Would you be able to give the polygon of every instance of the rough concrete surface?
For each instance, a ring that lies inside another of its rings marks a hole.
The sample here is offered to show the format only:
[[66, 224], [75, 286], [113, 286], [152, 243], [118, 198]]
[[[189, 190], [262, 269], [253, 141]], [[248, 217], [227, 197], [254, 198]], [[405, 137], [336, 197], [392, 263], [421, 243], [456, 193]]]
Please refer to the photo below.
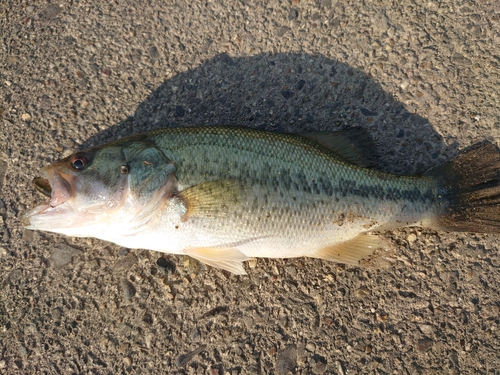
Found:
[[369, 270], [309, 259], [260, 260], [247, 266], [249, 277], [239, 277], [211, 268], [199, 271], [186, 259], [143, 250], [129, 250], [94, 239], [80, 239], [23, 230], [19, 218], [26, 209], [43, 200], [30, 183], [42, 166], [67, 155], [72, 151], [137, 132], [168, 126], [231, 124], [288, 132], [364, 127], [378, 143], [381, 157], [377, 168], [398, 173], [417, 174], [448, 159], [464, 148], [483, 139], [499, 144], [500, 8], [495, 0], [309, 1], [172, 1], [45, 1], [6, 0], [1, 4], [2, 56], [1, 84], [3, 121], [0, 142], [0, 374], [500, 374], [499, 308], [500, 260], [498, 235], [438, 232], [412, 228], [383, 233], [401, 260], [386, 270]]

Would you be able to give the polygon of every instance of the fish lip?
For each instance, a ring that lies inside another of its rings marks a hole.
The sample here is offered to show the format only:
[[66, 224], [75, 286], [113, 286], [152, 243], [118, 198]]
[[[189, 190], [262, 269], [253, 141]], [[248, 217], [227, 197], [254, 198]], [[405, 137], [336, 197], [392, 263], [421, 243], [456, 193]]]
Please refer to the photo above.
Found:
[[41, 173], [43, 177], [38, 177], [32, 180], [37, 190], [50, 198], [46, 204], [53, 208], [62, 204], [72, 197], [72, 189], [71, 185], [55, 167], [51, 165], [46, 167], [42, 168]]

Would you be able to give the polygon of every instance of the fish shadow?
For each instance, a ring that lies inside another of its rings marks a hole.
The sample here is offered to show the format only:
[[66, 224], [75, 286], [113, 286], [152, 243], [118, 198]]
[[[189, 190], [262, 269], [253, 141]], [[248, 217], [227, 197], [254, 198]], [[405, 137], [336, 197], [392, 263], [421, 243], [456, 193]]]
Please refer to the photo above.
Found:
[[235, 125], [281, 132], [334, 131], [355, 127], [365, 128], [375, 142], [379, 156], [375, 168], [401, 174], [417, 174], [446, 160], [456, 152], [456, 145], [446, 146], [441, 136], [433, 128], [427, 119], [410, 112], [367, 73], [321, 55], [279, 53], [275, 54], [261, 54], [249, 57], [231, 57], [226, 54], [219, 55], [205, 62], [196, 68], [179, 74], [166, 81], [149, 95], [137, 108], [134, 115], [88, 139], [81, 148], [87, 148], [125, 136], [160, 128], [186, 126]]

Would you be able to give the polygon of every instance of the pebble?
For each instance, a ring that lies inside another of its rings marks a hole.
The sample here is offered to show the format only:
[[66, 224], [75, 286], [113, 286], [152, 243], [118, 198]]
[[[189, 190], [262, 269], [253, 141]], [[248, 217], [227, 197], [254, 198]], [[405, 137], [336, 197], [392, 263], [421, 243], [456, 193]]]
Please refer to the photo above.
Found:
[[76, 72], [75, 70], [75, 76], [76, 74], [77, 78], [81, 79], [85, 78], [86, 74], [85, 72], [81, 70], [77, 70]]
[[276, 374], [280, 375], [284, 375], [293, 370], [297, 364], [297, 350], [295, 345], [289, 345], [284, 349], [277, 353], [276, 366]]
[[25, 113], [21, 115], [21, 120], [25, 122], [30, 121], [31, 119], [31, 115], [27, 113]]
[[8, 166], [8, 162], [7, 161], [8, 159], [2, 155], [0, 155], [0, 191], [4, 183], [4, 181]]
[[300, 90], [304, 87], [305, 83], [305, 80], [301, 79], [303, 80], [298, 81], [296, 85], [295, 84], [295, 88], [298, 90]]
[[428, 351], [428, 350], [432, 348], [433, 344], [433, 340], [429, 339], [430, 338], [427, 338], [423, 339], [419, 339], [417, 343], [417, 349], [422, 352]]
[[183, 117], [185, 114], [185, 109], [181, 106], [176, 106], [175, 109], [175, 113], [176, 117]]
[[54, 249], [54, 251], [50, 258], [50, 263], [54, 269], [60, 269], [62, 268], [73, 260], [73, 257], [77, 256], [83, 253], [81, 250], [77, 249], [65, 244], [58, 244]]
[[132, 364], [132, 361], [130, 357], [124, 357], [123, 359], [124, 365], [128, 367], [129, 366]]
[[291, 22], [299, 17], [299, 11], [296, 9], [290, 9], [290, 12], [288, 12], [288, 18]]
[[287, 90], [283, 90], [282, 92], [281, 90], [281, 95], [286, 99], [288, 99], [292, 98], [295, 94], [294, 92]]
[[39, 15], [43, 18], [49, 19], [53, 19], [62, 12], [63, 8], [62, 7], [59, 3], [55, 3], [46, 7]]
[[417, 237], [416, 236], [414, 233], [410, 233], [407, 238], [407, 241], [411, 243], [415, 242]]
[[421, 324], [420, 323], [419, 328], [423, 334], [430, 335], [434, 332], [433, 326], [425, 324]]
[[130, 299], [134, 297], [136, 293], [136, 289], [134, 285], [129, 281], [125, 279], [123, 279], [120, 284], [124, 295], [125, 300], [126, 299]]
[[133, 253], [132, 252], [127, 255], [121, 259], [120, 259], [115, 263], [114, 272], [117, 273], [121, 273], [127, 270], [130, 270], [138, 261], [137, 256]]
[[316, 345], [313, 343], [309, 343], [306, 345], [306, 349], [311, 352], [314, 352], [316, 349]]
[[356, 298], [365, 298], [369, 296], [370, 296], [371, 293], [370, 290], [369, 290], [365, 288], [360, 288], [356, 290], [355, 293]]
[[257, 258], [254, 258], [250, 259], [247, 263], [247, 264], [250, 269], [254, 269], [257, 265]]
[[207, 345], [202, 345], [200, 346], [194, 350], [186, 354], [182, 355], [177, 359], [176, 363], [177, 367], [183, 367], [187, 365], [191, 360], [193, 358], [204, 350], [205, 350], [206, 346]]
[[155, 61], [159, 58], [159, 54], [158, 50], [156, 46], [151, 46], [148, 52], [148, 54], [151, 59], [151, 60]]
[[23, 231], [22, 238], [25, 242], [30, 243], [33, 241], [34, 237], [34, 231], [26, 229], [23, 229]]
[[313, 367], [313, 370], [315, 374], [322, 374], [325, 372], [326, 368], [326, 363], [322, 361], [317, 361]]

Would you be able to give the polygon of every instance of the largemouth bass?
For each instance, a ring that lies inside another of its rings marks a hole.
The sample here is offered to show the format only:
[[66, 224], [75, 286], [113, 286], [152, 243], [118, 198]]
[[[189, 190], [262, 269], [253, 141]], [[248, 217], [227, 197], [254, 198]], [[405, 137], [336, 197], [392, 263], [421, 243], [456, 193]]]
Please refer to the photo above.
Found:
[[253, 257], [289, 258], [306, 256], [357, 265], [369, 262], [383, 243], [371, 232], [406, 226], [420, 226], [453, 231], [500, 232], [500, 153], [494, 145], [486, 142], [466, 150], [447, 163], [420, 176], [399, 176], [367, 168], [343, 136], [325, 132], [308, 135], [279, 134], [233, 127], [193, 127], [158, 130], [125, 138], [72, 155], [42, 169], [43, 177], [35, 179], [36, 186], [51, 198], [47, 202], [25, 213], [21, 223], [28, 229], [50, 231], [71, 236], [97, 237], [130, 248], [140, 248], [175, 254], [186, 254], [210, 265], [238, 274], [245, 274], [242, 262]]

